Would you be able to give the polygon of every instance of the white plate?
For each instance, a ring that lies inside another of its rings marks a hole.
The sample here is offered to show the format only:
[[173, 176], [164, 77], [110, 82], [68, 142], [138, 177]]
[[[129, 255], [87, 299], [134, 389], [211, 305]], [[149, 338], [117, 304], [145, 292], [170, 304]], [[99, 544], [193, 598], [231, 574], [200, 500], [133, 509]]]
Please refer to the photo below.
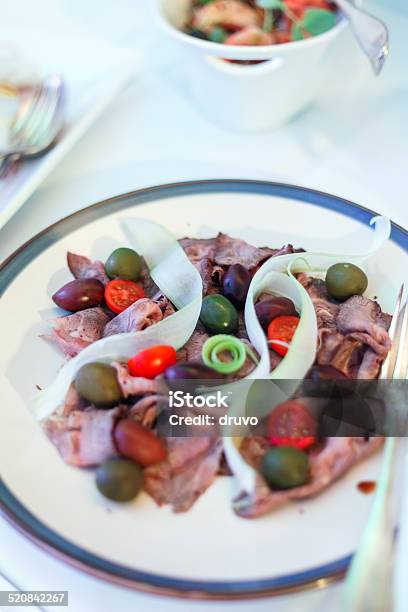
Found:
[[[117, 221], [130, 213], [162, 222], [178, 236], [210, 236], [221, 230], [259, 245], [280, 246], [287, 241], [307, 249], [341, 251], [347, 239], [349, 253], [352, 241], [369, 239], [368, 222], [373, 213], [340, 199], [300, 188], [250, 181], [203, 181], [143, 190], [94, 205], [54, 225], [21, 248], [0, 270], [1, 326], [0, 362], [2, 399], [0, 406], [0, 500], [5, 515], [28, 536], [71, 563], [101, 577], [144, 590], [193, 597], [244, 597], [275, 593], [328, 582], [343, 575], [367, 518], [372, 498], [356, 491], [358, 481], [376, 478], [380, 456], [369, 459], [315, 499], [289, 505], [255, 521], [238, 518], [230, 507], [231, 480], [221, 476], [187, 514], [175, 515], [166, 508], [159, 509], [146, 494], [127, 505], [118, 505], [100, 497], [95, 488], [92, 471], [68, 467], [40, 430], [29, 411], [36, 384], [49, 385], [63, 360], [49, 345], [37, 338], [54, 312], [49, 296], [70, 277], [64, 262], [67, 249], [104, 259], [115, 247], [125, 242]], [[394, 225], [392, 238], [370, 263], [368, 296], [376, 295], [385, 309], [392, 309], [397, 289], [406, 274], [408, 259], [408, 234]]]

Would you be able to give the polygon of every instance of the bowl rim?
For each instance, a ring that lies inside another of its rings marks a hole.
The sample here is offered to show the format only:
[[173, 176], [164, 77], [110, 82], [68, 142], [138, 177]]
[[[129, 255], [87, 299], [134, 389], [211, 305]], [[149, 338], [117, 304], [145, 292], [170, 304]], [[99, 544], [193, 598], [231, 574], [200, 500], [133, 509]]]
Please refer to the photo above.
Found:
[[304, 51], [306, 47], [325, 45], [338, 36], [348, 25], [348, 20], [340, 10], [339, 13], [339, 19], [335, 26], [322, 34], [298, 41], [292, 41], [285, 43], [270, 45], [227, 45], [197, 38], [179, 29], [168, 20], [164, 14], [163, 5], [169, 0], [155, 0], [156, 12], [159, 22], [163, 30], [167, 32], [173, 38], [197, 51], [205, 52], [205, 54], [227, 59], [256, 60], [264, 60], [271, 59], [299, 51]]

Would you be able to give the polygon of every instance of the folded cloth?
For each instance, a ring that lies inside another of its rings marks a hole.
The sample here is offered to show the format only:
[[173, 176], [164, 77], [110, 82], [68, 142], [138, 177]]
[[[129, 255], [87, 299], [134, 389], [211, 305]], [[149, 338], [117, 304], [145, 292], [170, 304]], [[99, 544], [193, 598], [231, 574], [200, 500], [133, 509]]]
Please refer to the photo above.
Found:
[[7, 86], [9, 86], [9, 92], [12, 96], [13, 89], [30, 85], [39, 79], [39, 74], [34, 64], [26, 57], [22, 53], [17, 46], [10, 44], [0, 42], [0, 95], [8, 95]]
[[[51, 74], [60, 74], [66, 86], [65, 127], [60, 139], [48, 154], [21, 165], [18, 172], [7, 180], [0, 182], [0, 228], [40, 184], [124, 87], [130, 81], [140, 72], [140, 54], [134, 45], [117, 44], [94, 33], [61, 16], [60, 20], [51, 27], [49, 21], [43, 19], [43, 11], [38, 9], [37, 3], [25, 4], [25, 11], [18, 10], [21, 3], [11, 3], [6, 15], [1, 20], [0, 44], [18, 50], [17, 56], [24, 59], [24, 66], [27, 56], [37, 71], [40, 80]], [[4, 104], [11, 101], [18, 102], [18, 98], [0, 96], [0, 150], [7, 147], [9, 122], [4, 119]], [[57, 2], [49, 0], [47, 10], [56, 10]], [[25, 74], [21, 68], [22, 76], [16, 80], [16, 76], [12, 80], [20, 85]], [[12, 62], [9, 58], [7, 72], [9, 76]], [[15, 59], [16, 74], [18, 63]]]

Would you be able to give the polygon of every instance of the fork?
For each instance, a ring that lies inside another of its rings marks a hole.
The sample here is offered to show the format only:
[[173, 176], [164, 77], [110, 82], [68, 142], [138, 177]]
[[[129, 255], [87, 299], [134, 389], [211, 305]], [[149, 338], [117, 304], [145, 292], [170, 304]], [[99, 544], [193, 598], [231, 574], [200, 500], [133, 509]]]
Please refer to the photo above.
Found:
[[23, 96], [20, 106], [10, 127], [9, 142], [8, 150], [0, 154], [0, 179], [5, 177], [19, 159], [38, 156], [47, 150], [55, 140], [62, 128], [65, 102], [64, 86], [61, 78], [57, 74], [48, 78], [28, 96]]
[[[31, 115], [35, 110], [40, 92], [41, 86], [31, 87], [29, 91], [22, 91], [20, 98], [20, 103], [17, 111], [9, 130], [9, 143], [13, 137], [17, 137], [20, 132], [28, 121]], [[6, 154], [0, 153], [0, 180], [6, 178], [18, 167], [18, 163], [5, 153]], [[4, 89], [4, 85], [0, 84], [0, 94], [5, 96]], [[6, 88], [6, 92], [8, 92], [8, 88]]]
[[336, 3], [348, 19], [352, 28], [356, 39], [360, 47], [370, 61], [375, 75], [379, 75], [382, 69], [389, 52], [389, 36], [387, 27], [381, 20], [373, 16], [357, 6], [349, 0], [335, 0]]
[[[363, 533], [360, 545], [351, 562], [345, 585], [345, 603], [347, 612], [391, 612], [393, 608], [393, 589], [394, 527], [392, 512], [394, 476], [398, 449], [398, 438], [388, 436], [384, 446], [383, 461], [376, 494], [368, 522]], [[399, 292], [389, 331], [393, 346], [381, 369], [380, 379], [406, 380], [408, 370], [408, 299], [402, 307], [403, 285]]]

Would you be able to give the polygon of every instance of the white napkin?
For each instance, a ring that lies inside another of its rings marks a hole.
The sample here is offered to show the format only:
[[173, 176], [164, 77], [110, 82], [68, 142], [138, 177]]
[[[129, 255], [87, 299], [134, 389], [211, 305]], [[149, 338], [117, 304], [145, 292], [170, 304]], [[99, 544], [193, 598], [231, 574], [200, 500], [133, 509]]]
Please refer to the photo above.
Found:
[[[53, 73], [61, 74], [67, 88], [66, 123], [63, 136], [58, 144], [46, 155], [23, 165], [15, 175], [0, 184], [0, 228], [38, 186], [124, 86], [137, 74], [141, 56], [134, 47], [121, 46], [97, 37], [90, 31], [82, 29], [75, 23], [61, 21], [53, 30], [47, 30], [41, 19], [42, 12], [38, 8], [31, 14], [20, 15], [11, 8], [2, 20], [0, 35], [0, 44], [3, 49], [9, 49], [8, 62], [2, 73], [18, 84], [29, 75], [40, 78]], [[0, 97], [0, 149], [4, 146], [5, 132], [10, 115], [10, 98]], [[14, 65], [15, 74], [10, 75]]]
[[28, 57], [24, 57], [24, 53], [14, 45], [0, 42], [0, 84], [3, 83], [17, 86], [23, 86], [31, 83], [39, 78], [38, 72], [32, 62]]
[[69, 96], [70, 110], [78, 107], [89, 91], [95, 84], [110, 80], [111, 76], [125, 73], [134, 75], [140, 58], [134, 49], [114, 45], [108, 41], [98, 38], [89, 32], [79, 32], [72, 25], [67, 25], [63, 30], [56, 32], [12, 22], [2, 30], [7, 33], [7, 38], [0, 33], [0, 82], [4, 79], [20, 85], [28, 80], [37, 80], [52, 73], [60, 73], [66, 83]]

